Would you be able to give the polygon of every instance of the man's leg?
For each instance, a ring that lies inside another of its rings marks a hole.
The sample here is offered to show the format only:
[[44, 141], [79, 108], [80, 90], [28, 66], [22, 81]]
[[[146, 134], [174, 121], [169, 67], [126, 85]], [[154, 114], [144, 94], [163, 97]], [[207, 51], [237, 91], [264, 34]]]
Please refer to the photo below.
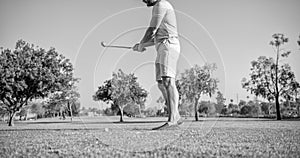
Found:
[[158, 83], [158, 87], [162, 94], [165, 101], [165, 105], [167, 106], [168, 118], [168, 123], [170, 120], [170, 108], [167, 91], [164, 85], [162, 80], [158, 80], [157, 83]]
[[180, 120], [180, 116], [178, 108], [179, 96], [177, 88], [175, 83], [175, 79], [170, 77], [163, 77], [163, 84], [165, 88], [167, 93], [167, 97], [169, 102], [169, 118], [168, 122], [171, 124], [177, 124], [177, 120], [178, 121]]

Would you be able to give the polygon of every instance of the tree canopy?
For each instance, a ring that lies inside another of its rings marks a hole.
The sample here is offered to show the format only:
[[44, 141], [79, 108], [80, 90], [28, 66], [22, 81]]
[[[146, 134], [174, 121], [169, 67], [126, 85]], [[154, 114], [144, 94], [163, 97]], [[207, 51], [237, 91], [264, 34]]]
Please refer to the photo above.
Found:
[[141, 109], [141, 106], [144, 106], [148, 93], [146, 90], [141, 87], [137, 81], [137, 77], [133, 74], [128, 74], [124, 73], [120, 68], [119, 71], [113, 74], [111, 79], [104, 82], [104, 85], [99, 86], [98, 89], [93, 97], [94, 101], [101, 101], [99, 100], [112, 104], [112, 109], [116, 106], [119, 110], [121, 115], [120, 116], [120, 122], [123, 122], [123, 113], [124, 107], [128, 105], [129, 104], [137, 104]]
[[53, 112], [61, 112], [59, 113], [69, 112], [71, 116], [71, 120], [72, 120], [72, 116], [73, 114], [77, 115], [78, 114], [80, 109], [80, 105], [79, 101], [80, 95], [77, 90], [77, 87], [74, 85], [72, 85], [51, 94], [47, 103], [46, 108], [47, 109], [52, 113]]
[[179, 88], [179, 92], [183, 101], [192, 102], [194, 105], [195, 118], [197, 122], [198, 120], [198, 103], [201, 96], [201, 95], [205, 94], [211, 96], [217, 90], [217, 86], [218, 80], [215, 78], [213, 78], [212, 74], [216, 69], [216, 65], [214, 64], [205, 64], [205, 65], [201, 67], [197, 65], [189, 69], [185, 70], [181, 75], [177, 83], [177, 84]]
[[296, 81], [294, 72], [291, 69], [290, 65], [286, 63], [280, 65], [279, 62], [280, 57], [284, 58], [288, 57], [291, 52], [286, 50], [281, 47], [288, 42], [288, 38], [287, 38], [282, 34], [275, 34], [272, 36], [273, 40], [269, 43], [273, 47], [276, 54], [276, 58], [261, 56], [258, 59], [251, 62], [250, 75], [250, 79], [242, 78], [242, 87], [249, 91], [256, 96], [260, 96], [267, 99], [271, 101], [275, 100], [277, 119], [279, 120], [281, 119], [280, 112], [279, 97], [285, 98], [291, 95], [297, 91], [299, 83]]
[[22, 40], [18, 40], [16, 44], [15, 50], [5, 49], [1, 49], [0, 62], [0, 99], [3, 104], [1, 104], [4, 109], [9, 113], [10, 117], [9, 126], [13, 125], [12, 121], [15, 114], [18, 111], [32, 99], [37, 98], [44, 98], [52, 93], [60, 90], [73, 84], [76, 80], [73, 74], [73, 66], [70, 61], [60, 54], [53, 48], [46, 50], [42, 48], [37, 47]]

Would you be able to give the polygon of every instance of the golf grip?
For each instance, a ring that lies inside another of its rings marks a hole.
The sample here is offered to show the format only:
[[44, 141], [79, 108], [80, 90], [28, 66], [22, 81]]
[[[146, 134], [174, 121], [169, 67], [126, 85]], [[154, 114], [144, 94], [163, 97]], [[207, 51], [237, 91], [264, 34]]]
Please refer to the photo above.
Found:
[[[132, 49], [134, 49], [132, 47], [122, 46], [116, 46], [108, 45], [110, 46], [105, 46], [105, 47], [118, 48]], [[147, 50], [145, 49], [147, 48], [143, 48], [143, 51]]]
[[[118, 48], [133, 49], [133, 47], [125, 46], [110, 45], [107, 45], [103, 42], [101, 42], [101, 44], [103, 47]], [[148, 47], [153, 45], [150, 41], [149, 43], [145, 43], [146, 46], [144, 47]], [[147, 49], [145, 48], [142, 50], [144, 51]]]

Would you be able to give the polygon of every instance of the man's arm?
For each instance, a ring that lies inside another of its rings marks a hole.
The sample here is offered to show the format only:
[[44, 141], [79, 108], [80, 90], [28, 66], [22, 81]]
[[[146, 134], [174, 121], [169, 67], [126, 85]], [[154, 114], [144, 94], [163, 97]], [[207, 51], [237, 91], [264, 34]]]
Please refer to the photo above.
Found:
[[135, 51], [142, 52], [146, 50], [145, 46], [146, 47], [149, 47], [155, 45], [154, 40], [155, 31], [157, 30], [156, 28], [152, 27], [148, 27], [148, 28], [143, 38], [140, 43], [137, 43], [137, 44], [133, 46], [133, 50]]
[[140, 44], [142, 48], [152, 46], [155, 44], [154, 41], [155, 36], [156, 32], [160, 25], [166, 13], [166, 8], [165, 8], [161, 5], [158, 3], [157, 5], [153, 6], [152, 15], [151, 22], [150, 20], [150, 25], [147, 29], [145, 34], [140, 43]]
[[154, 41], [155, 36], [154, 38], [157, 29], [154, 27], [148, 27], [145, 34], [140, 43], [142, 46], [143, 47], [147, 47], [152, 46], [155, 44]]

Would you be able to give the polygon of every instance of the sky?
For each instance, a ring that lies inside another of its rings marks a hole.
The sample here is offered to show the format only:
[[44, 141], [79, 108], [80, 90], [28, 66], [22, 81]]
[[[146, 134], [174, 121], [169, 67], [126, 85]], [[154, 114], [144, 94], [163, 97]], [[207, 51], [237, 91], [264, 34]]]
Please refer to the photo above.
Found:
[[[161, 93], [156, 86], [154, 75], [154, 62], [156, 53], [154, 48], [149, 48], [145, 53], [139, 53], [123, 49], [110, 49], [101, 47], [100, 42], [104, 41], [109, 44], [131, 46], [140, 41], [149, 23], [151, 14], [151, 8], [147, 8], [141, 0], [8, 0], [0, 0], [0, 47], [13, 49], [17, 40], [21, 39], [46, 49], [53, 47], [60, 53], [71, 59], [75, 69], [75, 76], [81, 79], [78, 85], [78, 89], [81, 95], [81, 106], [104, 108], [105, 104], [93, 101], [92, 96], [104, 81], [110, 79], [113, 73], [120, 69], [127, 73], [134, 73], [142, 87], [149, 91], [147, 106], [153, 106]], [[300, 32], [300, 0], [183, 0], [169, 0], [176, 11], [177, 20], [181, 46], [181, 53], [177, 68], [178, 74], [196, 64], [201, 65], [205, 63], [216, 63], [218, 70], [212, 74], [220, 81], [219, 89], [228, 100], [233, 99], [235, 103], [238, 100], [246, 100], [247, 95], [253, 97], [241, 87], [241, 81], [243, 77], [249, 78], [250, 68], [250, 62], [261, 56], [275, 57], [275, 53], [269, 43], [274, 33], [284, 33], [289, 39], [289, 43], [283, 47], [293, 52], [288, 59], [281, 60], [280, 63], [289, 63], [296, 75], [296, 79], [300, 83], [300, 71], [299, 66], [300, 50], [296, 43]]]

